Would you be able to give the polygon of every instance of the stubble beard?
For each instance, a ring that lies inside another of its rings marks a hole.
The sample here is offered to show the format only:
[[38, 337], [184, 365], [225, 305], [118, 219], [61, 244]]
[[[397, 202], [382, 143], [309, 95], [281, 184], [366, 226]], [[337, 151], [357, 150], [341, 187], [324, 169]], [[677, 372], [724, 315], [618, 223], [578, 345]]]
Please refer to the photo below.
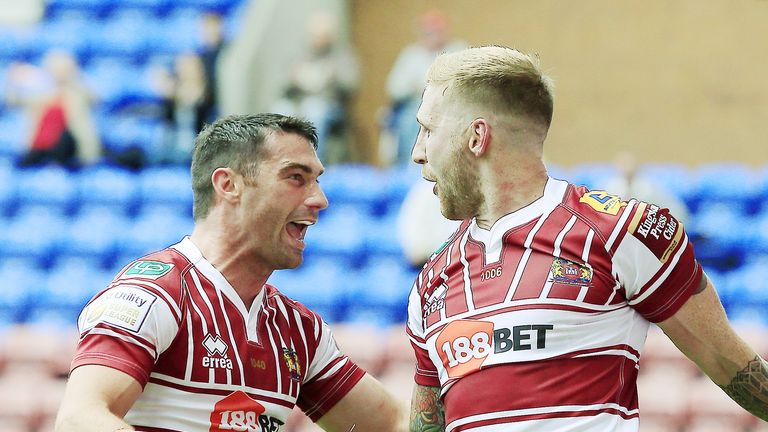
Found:
[[446, 174], [439, 186], [439, 197], [441, 204], [441, 211], [446, 218], [452, 220], [464, 220], [477, 216], [484, 201], [480, 188], [479, 177], [469, 156], [466, 151], [456, 150], [448, 162]]

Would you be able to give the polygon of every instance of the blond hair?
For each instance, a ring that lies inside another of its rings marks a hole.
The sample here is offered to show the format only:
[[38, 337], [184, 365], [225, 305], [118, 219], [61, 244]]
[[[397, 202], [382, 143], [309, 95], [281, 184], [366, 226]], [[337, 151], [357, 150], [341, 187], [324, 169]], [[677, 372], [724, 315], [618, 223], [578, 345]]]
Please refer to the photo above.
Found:
[[515, 115], [525, 116], [547, 128], [551, 123], [554, 99], [554, 85], [552, 79], [542, 73], [537, 56], [528, 55], [514, 49], [500, 46], [483, 46], [441, 55], [434, 61], [427, 74], [427, 80], [430, 85], [447, 85], [450, 92], [457, 94], [467, 102], [482, 105], [494, 110], [503, 110]]

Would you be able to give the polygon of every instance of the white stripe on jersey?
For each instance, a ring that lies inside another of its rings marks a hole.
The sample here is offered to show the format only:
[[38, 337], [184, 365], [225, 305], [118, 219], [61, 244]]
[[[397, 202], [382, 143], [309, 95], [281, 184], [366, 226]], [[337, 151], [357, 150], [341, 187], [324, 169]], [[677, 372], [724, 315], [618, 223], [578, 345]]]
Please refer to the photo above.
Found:
[[[216, 332], [216, 336], [220, 336], [219, 326], [216, 322], [216, 315], [213, 311], [213, 307], [208, 299], [208, 295], [206, 294], [194, 268], [189, 269], [189, 275], [192, 276], [192, 282], [194, 283], [198, 293], [207, 307], [209, 312], [211, 313], [211, 321], [213, 321], [213, 331]], [[200, 320], [203, 324], [203, 338], [210, 334], [206, 323], [205, 316], [198, 308], [192, 296], [190, 296], [189, 301], [200, 316]], [[216, 382], [216, 370], [213, 368], [208, 368], [208, 382]], [[227, 368], [227, 383], [232, 384], [232, 377], [231, 372]]]
[[[467, 307], [470, 312], [475, 310], [471, 288], [471, 282], [469, 272], [469, 264], [466, 258], [466, 246], [469, 235], [469, 231], [467, 228], [462, 237], [460, 243], [460, 260], [462, 264], [462, 270], [464, 286], [464, 290]], [[444, 315], [444, 307], [441, 316], [441, 320]]]
[[[191, 381], [192, 370], [194, 365], [193, 363], [194, 357], [194, 337], [193, 333], [192, 316], [190, 310], [191, 309], [187, 309], [187, 329], [188, 333], [187, 354], [187, 359], [185, 373], [185, 381]], [[191, 304], [191, 298], [190, 301]]]
[[129, 336], [124, 335], [105, 328], [98, 328], [94, 327], [85, 334], [90, 335], [104, 335], [120, 339], [127, 342], [140, 347], [147, 351], [156, 361], [159, 354], [155, 352], [155, 350], [143, 343]]
[[[211, 429], [211, 412], [207, 409], [201, 409], [201, 407], [212, 407], [221, 400], [223, 396], [191, 392], [155, 383], [148, 383], [142, 394], [125, 417], [127, 422], [139, 425], [146, 424], [156, 428], [179, 431], [199, 431]], [[285, 406], [260, 400], [257, 402], [265, 407], [269, 414], [285, 422], [292, 410]], [[232, 391], [243, 390], [234, 387]]]
[[325, 373], [317, 378], [317, 380], [322, 380], [327, 378], [340, 369], [347, 363], [347, 359], [342, 359], [342, 360], [332, 367]]
[[309, 367], [309, 358], [310, 354], [309, 354], [307, 341], [302, 324], [301, 317], [300, 313], [295, 309], [293, 309], [294, 318], [295, 318], [301, 339], [303, 343], [304, 350], [306, 363], [305, 364], [303, 370], [307, 371]]
[[[554, 305], [571, 306], [598, 312], [607, 312], [627, 308], [627, 304], [605, 305], [598, 305], [580, 302], [574, 300], [550, 298], [544, 299], [537, 298], [533, 299], [524, 299], [506, 302], [492, 305], [471, 311], [461, 313], [452, 316], [451, 320], [465, 319], [502, 309], [513, 307], [533, 305]], [[434, 329], [448, 324], [444, 321], [440, 321], [425, 329], [425, 335], [431, 333]]]
[[[609, 409], [620, 411], [627, 415], [638, 414], [638, 409], [630, 410], [617, 404], [610, 403], [606, 404], [580, 405], [570, 405], [532, 408], [526, 409], [504, 411], [475, 415], [459, 419], [452, 422], [446, 426], [446, 431], [450, 432], [455, 428], [473, 422], [513, 416], [522, 416], [542, 414], [561, 413], [571, 413], [583, 411], [591, 411]], [[548, 432], [554, 432], [546, 428], [540, 428], [537, 423], [532, 423], [537, 425], [537, 430], [545, 430]], [[600, 429], [600, 432], [605, 432], [606, 429]], [[603, 422], [602, 427], [606, 425]], [[571, 431], [576, 429], [567, 429]]]
[[[445, 282], [447, 288], [447, 281], [448, 277], [445, 272], [445, 270], [451, 263], [451, 256], [456, 243], [452, 243], [448, 246], [448, 250], [446, 252], [446, 264], [443, 270], [440, 274], [440, 276]], [[440, 316], [440, 320], [446, 320], [446, 308], [442, 307], [439, 311]], [[433, 268], [430, 272], [430, 280], [434, 272]], [[465, 297], [466, 295], [466, 281], [465, 283]]]
[[229, 391], [236, 391], [240, 390], [257, 395], [262, 396], [269, 397], [286, 401], [293, 403], [297, 400], [295, 397], [281, 393], [272, 392], [266, 390], [243, 385], [234, 385], [211, 382], [207, 383], [205, 382], [187, 381], [167, 375], [155, 372], [151, 372], [150, 379], [155, 378], [159, 380], [166, 381], [172, 384], [188, 387], [193, 386], [196, 388]]
[[[234, 336], [230, 320], [224, 304], [224, 295], [222, 291], [218, 286], [214, 284], [214, 288], [218, 298], [219, 306], [224, 317], [231, 345], [234, 351], [238, 345], [234, 338]], [[240, 375], [240, 380], [241, 386], [245, 384], [245, 378], [243, 365], [239, 355], [234, 356], [238, 366]], [[231, 369], [226, 369], [228, 383], [231, 383]]]
[[164, 298], [166, 303], [176, 312], [176, 316], [182, 318], [182, 313], [178, 306], [171, 296], [167, 293], [165, 289], [158, 285], [153, 283], [146, 280], [138, 279], [120, 279], [109, 287], [122, 285], [127, 283], [134, 285], [144, 285], [152, 288], [161, 294]]
[[[573, 215], [566, 224], [557, 236], [554, 242], [553, 256], [560, 257], [561, 251], [561, 245], [567, 233], [571, 230], [575, 223], [577, 219], [575, 215]], [[551, 274], [551, 269], [550, 273], [546, 282], [539, 297], [543, 299], [548, 297], [552, 286], [554, 281]]]
[[616, 349], [607, 349], [609, 350], [599, 351], [575, 355], [574, 358], [589, 357], [607, 355], [617, 355], [626, 357], [631, 360], [638, 364], [639, 358], [630, 352], [626, 350]]
[[618, 222], [614, 228], [605, 245], [606, 251], [610, 251], [615, 241], [623, 228], [633, 209], [637, 202], [637, 200], [632, 199], [628, 203], [623, 213]]
[[276, 384], [278, 392], [282, 392], [282, 380], [280, 364], [280, 355], [282, 351], [277, 345], [272, 330], [277, 327], [276, 318], [277, 312], [267, 301], [267, 308], [265, 306], [266, 320], [269, 320], [271, 315], [274, 326], [267, 326], [267, 332], [270, 343], [271, 344], [275, 359]]
[[535, 431], [558, 432], [637, 432], [639, 427], [638, 418], [624, 419], [619, 416], [607, 413], [601, 413], [596, 415], [588, 417], [574, 417], [531, 420], [513, 423], [500, 424], [481, 426], [463, 430], [466, 432], [526, 432]]
[[[581, 257], [584, 262], [587, 263], [589, 262], [588, 258], [591, 250], [591, 244], [593, 240], [595, 233], [593, 229], [590, 229], [586, 237], [585, 243]], [[584, 301], [589, 288], [588, 286], [582, 286], [577, 296], [576, 301]]]
[[510, 286], [504, 302], [510, 302], [518, 286], [529, 257], [532, 252], [530, 247], [537, 232], [554, 209], [554, 207], [540, 216], [537, 222], [529, 233], [524, 244], [525, 250], [521, 258]]
[[635, 305], [641, 302], [653, 293], [667, 278], [671, 272], [675, 269], [676, 265], [680, 258], [685, 252], [688, 241], [687, 235], [685, 235], [682, 243], [678, 248], [678, 250], [674, 257], [670, 261], [666, 263], [666, 268], [661, 276], [641, 295], [629, 301], [629, 305]]
[[[286, 321], [290, 327], [294, 327], [293, 326], [290, 321], [289, 315], [286, 309], [280, 296], [275, 296], [275, 302]], [[292, 338], [287, 338], [287, 343], [283, 336], [280, 332], [281, 342], [287, 347], [290, 342], [290, 348], [294, 353], [296, 350]], [[294, 380], [292, 379], [288, 381], [290, 385], [289, 390], [289, 394], [294, 395]], [[298, 389], [295, 390], [298, 392]]]

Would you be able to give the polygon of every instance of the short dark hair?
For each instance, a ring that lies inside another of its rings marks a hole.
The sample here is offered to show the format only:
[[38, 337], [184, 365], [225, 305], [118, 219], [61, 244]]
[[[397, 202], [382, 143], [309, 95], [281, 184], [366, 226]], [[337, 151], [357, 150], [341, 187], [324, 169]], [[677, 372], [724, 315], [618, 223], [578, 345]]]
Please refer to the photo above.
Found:
[[309, 121], [294, 117], [269, 113], [234, 115], [224, 117], [205, 127], [196, 137], [191, 166], [192, 187], [194, 195], [194, 219], [198, 220], [207, 216], [213, 201], [213, 186], [210, 178], [215, 170], [222, 167], [229, 167], [247, 177], [254, 176], [262, 155], [262, 145], [267, 137], [274, 132], [293, 133], [306, 138], [316, 150], [318, 138], [315, 126]]

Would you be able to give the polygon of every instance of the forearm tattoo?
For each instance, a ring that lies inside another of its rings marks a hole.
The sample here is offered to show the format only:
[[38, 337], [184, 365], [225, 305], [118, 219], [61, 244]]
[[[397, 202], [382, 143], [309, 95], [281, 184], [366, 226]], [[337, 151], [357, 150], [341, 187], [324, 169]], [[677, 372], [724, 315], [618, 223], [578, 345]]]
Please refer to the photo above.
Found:
[[445, 422], [443, 402], [440, 399], [440, 387], [416, 386], [413, 396], [411, 408], [410, 423], [410, 432], [445, 432]]
[[738, 372], [729, 385], [720, 386], [725, 392], [731, 398], [748, 411], [763, 420], [768, 421], [768, 363], [757, 355], [742, 371]]

